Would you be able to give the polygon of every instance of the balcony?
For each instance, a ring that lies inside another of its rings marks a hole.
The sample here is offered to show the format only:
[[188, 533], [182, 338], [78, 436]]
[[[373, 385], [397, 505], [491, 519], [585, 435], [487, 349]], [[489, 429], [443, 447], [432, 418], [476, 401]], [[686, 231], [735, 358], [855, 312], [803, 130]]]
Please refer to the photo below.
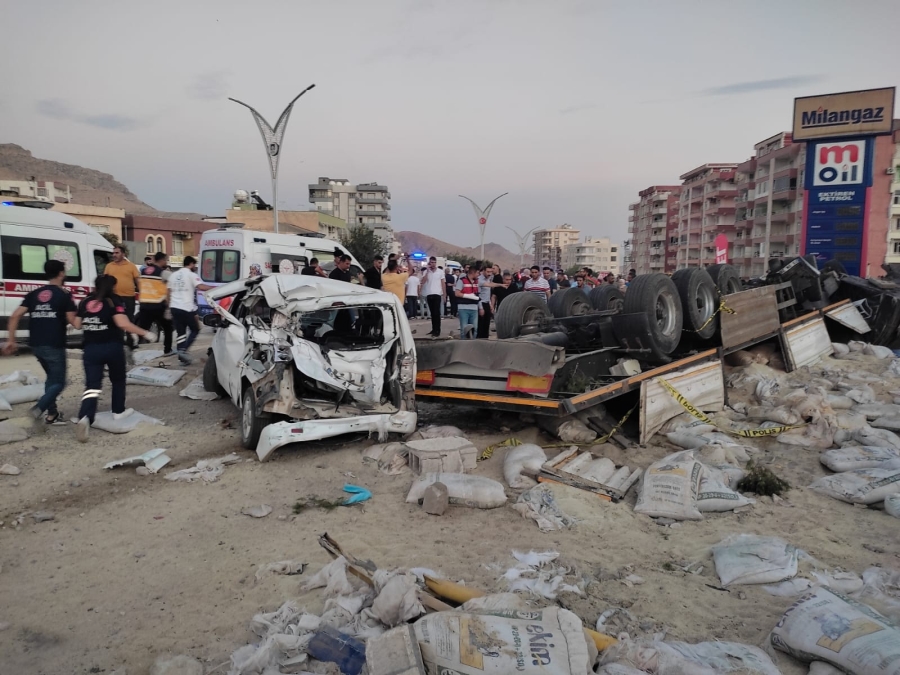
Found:
[[635, 217], [634, 215], [630, 215], [628, 218], [628, 222], [632, 223], [635, 222]]
[[634, 233], [635, 229], [635, 227], [633, 223], [629, 224], [627, 229], [628, 233]]
[[776, 191], [773, 191], [772, 196], [773, 201], [794, 201], [797, 197], [798, 191], [794, 188], [788, 188], [780, 190]]
[[359, 197], [359, 195], [356, 199], [356, 204], [380, 204], [385, 206], [385, 208], [390, 208], [388, 201], [386, 197], [377, 197], [373, 198], [369, 197]]
[[733, 197], [737, 195], [739, 189], [733, 184], [718, 184], [706, 190], [706, 198], [716, 198]]
[[384, 210], [357, 210], [356, 213], [357, 217], [379, 217], [388, 218], [389, 214]]
[[798, 177], [799, 169], [794, 167], [789, 166], [779, 169], [777, 169], [772, 175], [773, 180], [778, 178], [787, 177], [795, 179]]
[[663, 233], [658, 234], [652, 234], [650, 238], [650, 242], [665, 242], [667, 239], [667, 235]]

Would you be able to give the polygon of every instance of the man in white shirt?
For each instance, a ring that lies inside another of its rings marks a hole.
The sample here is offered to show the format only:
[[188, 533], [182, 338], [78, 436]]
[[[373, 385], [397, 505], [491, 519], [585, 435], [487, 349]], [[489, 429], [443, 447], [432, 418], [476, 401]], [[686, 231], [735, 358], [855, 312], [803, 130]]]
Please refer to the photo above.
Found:
[[415, 270], [411, 268], [406, 284], [405, 293], [406, 295], [407, 315], [409, 319], [416, 319], [418, 315], [418, 295], [420, 283], [419, 277], [415, 274]]
[[431, 317], [432, 329], [428, 336], [439, 337], [441, 330], [441, 318], [443, 314], [443, 308], [446, 301], [446, 278], [443, 270], [437, 267], [437, 259], [432, 256], [429, 261], [422, 280], [426, 300]]
[[541, 276], [541, 268], [535, 265], [530, 268], [530, 278], [525, 281], [524, 290], [532, 293], [544, 300], [546, 302], [550, 295], [551, 291], [550, 286], [547, 280]]
[[182, 364], [188, 365], [193, 361], [187, 352], [199, 332], [196, 297], [196, 290], [205, 291], [210, 290], [214, 287], [203, 283], [195, 271], [197, 259], [187, 255], [184, 259], [184, 266], [168, 278], [168, 303], [177, 335], [177, 352], [179, 360]]

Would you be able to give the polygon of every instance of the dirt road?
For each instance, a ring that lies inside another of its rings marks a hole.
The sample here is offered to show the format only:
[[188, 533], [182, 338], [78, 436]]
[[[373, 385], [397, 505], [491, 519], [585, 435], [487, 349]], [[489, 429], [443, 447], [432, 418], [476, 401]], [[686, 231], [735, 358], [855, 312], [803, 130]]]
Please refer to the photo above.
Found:
[[[511, 565], [510, 550], [558, 550], [590, 582], [586, 597], [564, 596], [560, 601], [592, 626], [601, 612], [612, 606], [628, 607], [640, 635], [666, 629], [671, 638], [694, 640], [721, 638], [760, 645], [792, 599], [769, 596], [758, 586], [722, 591], [708, 549], [731, 531], [782, 536], [820, 560], [858, 572], [873, 564], [897, 567], [900, 550], [895, 520], [882, 513], [842, 504], [798, 487], [779, 505], [767, 497], [743, 514], [708, 514], [706, 520], [666, 528], [633, 512], [634, 495], [623, 505], [586, 500], [578, 511], [583, 521], [572, 530], [545, 535], [509, 507], [486, 511], [454, 507], [443, 517], [426, 516], [418, 506], [404, 504], [410, 475], [388, 477], [360, 461], [360, 450], [371, 442], [352, 437], [279, 450], [272, 461], [260, 465], [253, 453], [241, 449], [237, 428], [237, 411], [229, 401], [200, 402], [178, 397], [178, 390], [203, 368], [199, 359], [175, 389], [129, 386], [128, 405], [166, 421], [165, 427], [144, 427], [122, 437], [94, 431], [89, 445], [75, 443], [72, 426], [55, 427], [26, 441], [0, 446], [0, 462], [19, 466], [20, 476], [0, 476], [0, 672], [21, 674], [110, 673], [124, 667], [129, 675], [143, 675], [160, 653], [186, 654], [202, 660], [208, 672], [226, 673], [229, 654], [253, 639], [246, 626], [253, 614], [296, 597], [313, 612], [322, 608], [319, 594], [300, 595], [300, 583], [330, 559], [316, 541], [326, 531], [353, 553], [384, 566], [426, 566], [485, 590], [504, 590], [498, 576]], [[208, 485], [168, 482], [160, 475], [140, 477], [132, 469], [102, 470], [104, 463], [159, 447], [166, 448], [174, 461], [162, 473], [235, 451], [245, 460], [227, 468], [219, 481]], [[430, 407], [422, 411], [422, 422], [456, 423], [480, 449], [513, 434], [524, 441], [551, 442], [519, 419], [482, 412]], [[768, 442], [765, 458], [796, 486], [803, 486], [825, 473], [817, 462], [817, 452]], [[298, 499], [310, 496], [338, 499], [345, 481], [371, 489], [375, 497], [361, 506], [291, 512]], [[287, 558], [311, 564], [304, 576], [271, 576], [254, 583], [256, 566]], [[75, 412], [83, 383], [80, 362], [71, 359], [69, 382], [60, 406], [69, 416]], [[628, 455], [607, 449], [612, 460], [643, 467], [671, 450], [655, 446]], [[10, 526], [17, 514], [40, 510], [54, 513], [52, 521]], [[40, 372], [32, 357], [23, 356], [0, 361], [2, 373], [23, 367]], [[502, 453], [498, 452], [476, 472], [502, 481]], [[242, 506], [269, 503], [275, 510], [262, 520], [240, 514]], [[705, 567], [700, 575], [685, 574], [678, 565], [698, 560]], [[618, 578], [633, 572], [646, 582], [629, 588]], [[784, 673], [806, 673], [805, 669], [783, 660]], [[21, 404], [9, 416], [23, 417], [29, 404]], [[197, 355], [204, 351], [208, 338], [194, 348]], [[100, 409], [108, 403], [108, 383]]]

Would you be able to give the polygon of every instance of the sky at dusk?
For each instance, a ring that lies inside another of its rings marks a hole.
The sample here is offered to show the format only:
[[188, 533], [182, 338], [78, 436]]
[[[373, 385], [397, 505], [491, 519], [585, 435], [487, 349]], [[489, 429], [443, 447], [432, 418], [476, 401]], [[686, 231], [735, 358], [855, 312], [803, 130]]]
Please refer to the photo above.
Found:
[[321, 175], [390, 186], [394, 230], [416, 230], [461, 245], [477, 245], [478, 231], [470, 205], [456, 195], [465, 194], [482, 204], [507, 191], [492, 212], [486, 239], [514, 248], [514, 230], [570, 223], [589, 235], [625, 239], [629, 204], [645, 186], [678, 182], [678, 175], [706, 162], [739, 162], [751, 155], [754, 143], [790, 127], [793, 97], [898, 84], [896, 33], [900, 20], [899, 1], [761, 0], [757, 2], [602, 0], [306, 1], [238, 3], [225, 0], [134, 2], [86, 0], [31, 3], [28, 21], [6, 31], [0, 47], [6, 85], [0, 92], [0, 141], [20, 144], [40, 157], [110, 172], [150, 205], [162, 210], [223, 214], [235, 189], [257, 189], [269, 200], [271, 191], [266, 155], [250, 113], [227, 98], [245, 100], [274, 124], [283, 107], [309, 83], [317, 86], [297, 102], [286, 132], [279, 177], [279, 209], [309, 209], [307, 186]]

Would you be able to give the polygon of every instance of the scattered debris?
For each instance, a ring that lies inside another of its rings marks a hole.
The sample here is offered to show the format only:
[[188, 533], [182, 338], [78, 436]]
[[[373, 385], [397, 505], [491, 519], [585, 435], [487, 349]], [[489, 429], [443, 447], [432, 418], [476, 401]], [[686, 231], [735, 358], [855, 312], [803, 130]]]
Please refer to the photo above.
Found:
[[408, 450], [408, 461], [410, 468], [414, 474], [419, 475], [430, 473], [463, 473], [476, 467], [478, 452], [477, 448], [464, 437], [437, 437], [410, 441], [405, 443]]
[[166, 480], [175, 481], [193, 482], [195, 480], [200, 480], [207, 483], [216, 481], [224, 472], [226, 465], [232, 464], [240, 461], [240, 457], [235, 453], [232, 453], [223, 457], [206, 460], [201, 460], [193, 467], [169, 473], [165, 476]]
[[553, 488], [550, 484], [541, 484], [521, 494], [512, 508], [526, 518], [534, 520], [542, 532], [546, 532], [573, 527], [577, 523], [576, 519], [564, 512], [556, 500]]
[[47, 511], [36, 511], [31, 514], [31, 516], [36, 524], [37, 523], [55, 520], [55, 514], [51, 512]]
[[399, 475], [405, 472], [408, 467], [408, 459], [409, 451], [406, 444], [398, 442], [392, 442], [384, 444], [376, 444], [366, 448], [363, 452], [363, 461], [369, 461], [376, 462], [380, 471], [388, 475]]
[[261, 505], [246, 506], [241, 509], [241, 514], [250, 516], [254, 518], [263, 518], [270, 514], [274, 510], [269, 504], [259, 504]]
[[798, 572], [798, 549], [780, 538], [743, 534], [731, 534], [712, 548], [716, 572], [723, 586], [755, 584], [771, 584], [793, 578]]
[[342, 502], [342, 505], [351, 505], [363, 502], [369, 500], [372, 496], [371, 491], [363, 487], [349, 484], [345, 484], [343, 487], [343, 491], [352, 495]]
[[555, 551], [535, 552], [524, 553], [513, 550], [512, 556], [519, 561], [517, 565], [507, 570], [501, 578], [506, 580], [509, 592], [524, 591], [535, 597], [540, 597], [550, 600], [555, 600], [559, 592], [570, 592], [579, 595], [584, 595], [585, 580], [583, 578], [573, 579], [574, 583], [566, 583], [566, 577], [574, 574], [576, 570], [556, 563], [560, 553]]
[[122, 434], [131, 432], [139, 425], [143, 423], [154, 425], [164, 425], [164, 422], [156, 418], [145, 415], [137, 411], [133, 411], [128, 415], [123, 418], [116, 419], [111, 411], [96, 413], [95, 419], [91, 426], [92, 429], [97, 429], [115, 434]]
[[[729, 642], [707, 642], [692, 644], [681, 642], [665, 642], [654, 640], [629, 640], [618, 642], [602, 652], [600, 663], [605, 669], [613, 664], [635, 669], [639, 673], [655, 673], [659, 675], [694, 674], [719, 674], [738, 673], [742, 675], [780, 675], [780, 671], [762, 649], [742, 644]], [[598, 672], [615, 673], [615, 671], [602, 669]]]
[[135, 365], [140, 366], [155, 360], [165, 358], [165, 352], [161, 350], [157, 350], [135, 349], [132, 354], [133, 361]]
[[0, 466], [0, 475], [21, 475], [21, 470], [17, 467], [9, 463]]
[[188, 384], [186, 388], [182, 389], [179, 393], [180, 396], [195, 400], [201, 400], [210, 401], [219, 399], [220, 395], [216, 392], [210, 392], [205, 389], [203, 385], [203, 375], [197, 377]]
[[425, 489], [430, 485], [437, 482], [441, 482], [447, 487], [450, 504], [486, 509], [497, 508], [504, 505], [507, 501], [507, 497], [501, 484], [491, 479], [481, 476], [451, 473], [430, 473], [422, 477], [412, 485], [406, 499], [406, 503], [417, 503], [423, 498]]
[[272, 562], [258, 567], [255, 576], [256, 581], [260, 580], [265, 576], [270, 574], [283, 575], [295, 575], [302, 574], [306, 567], [307, 563], [291, 560]]
[[149, 675], [203, 675], [204, 671], [203, 665], [195, 659], [182, 655], [170, 657], [159, 657], [154, 663], [150, 670]]
[[407, 437], [407, 441], [423, 439], [429, 439], [449, 437], [465, 437], [465, 435], [458, 427], [452, 426], [443, 426], [431, 425], [415, 431]]
[[169, 463], [172, 459], [166, 454], [168, 450], [161, 448], [157, 448], [140, 455], [110, 462], [104, 465], [103, 469], [111, 469], [122, 466], [130, 467], [135, 466], [145, 468], [148, 473], [155, 474], [163, 467]]
[[22, 427], [9, 420], [0, 421], [0, 445], [19, 441], [26, 440], [29, 436], [28, 432]]
[[537, 481], [527, 475], [523, 475], [523, 470], [527, 469], [533, 472], [539, 472], [543, 464], [548, 460], [544, 449], [537, 445], [531, 444], [524, 444], [508, 448], [503, 461], [503, 469], [504, 477], [510, 487], [514, 489], [524, 489], [531, 488], [537, 485]]
[[336, 664], [343, 675], [358, 675], [365, 666], [366, 654], [366, 645], [361, 641], [349, 635], [343, 633], [329, 626], [325, 626], [313, 635], [308, 644], [307, 653], [312, 657], [321, 661]]
[[126, 376], [126, 383], [131, 384], [166, 387], [173, 387], [186, 373], [186, 371], [173, 369], [143, 366], [138, 366], [129, 371]]
[[437, 482], [428, 486], [424, 491], [422, 507], [427, 514], [440, 516], [444, 514], [449, 506], [449, 497], [447, 487], [443, 483]]

